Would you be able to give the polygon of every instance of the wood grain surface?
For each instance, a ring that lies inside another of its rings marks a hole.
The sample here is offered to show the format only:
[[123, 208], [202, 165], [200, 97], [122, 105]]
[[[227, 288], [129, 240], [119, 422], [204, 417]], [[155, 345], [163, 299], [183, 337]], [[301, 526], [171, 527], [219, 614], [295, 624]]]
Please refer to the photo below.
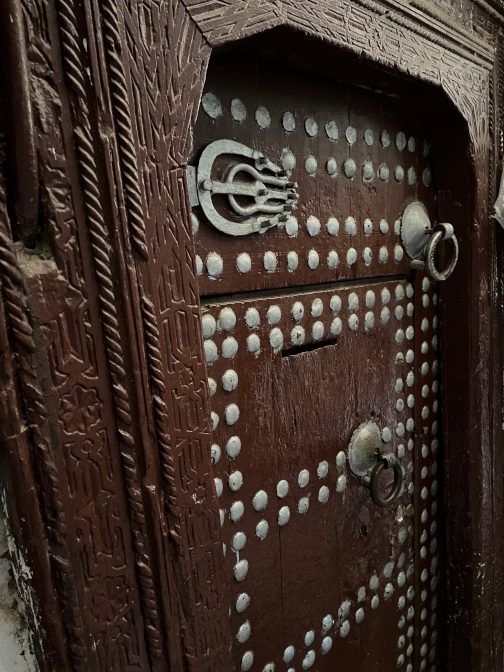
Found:
[[[496, 188], [502, 126], [501, 13], [496, 2], [396, 0], [239, 1], [13, 0], [15, 25], [6, 34], [5, 50], [22, 58], [22, 77], [7, 71], [14, 95], [2, 95], [1, 132], [9, 139], [26, 127], [25, 145], [6, 142], [0, 198], [1, 359], [2, 467], [15, 534], [34, 575], [20, 590], [35, 591], [35, 611], [28, 613], [42, 670], [240, 670], [245, 651], [254, 650], [254, 670], [290, 668], [282, 659], [286, 646], [295, 646], [294, 669], [306, 667], [315, 651], [314, 669], [331, 669], [340, 660], [350, 669], [380, 670], [381, 657], [406, 670], [441, 669], [497, 670], [503, 615], [498, 471], [500, 467], [500, 376], [497, 263], [502, 242], [488, 217]], [[186, 173], [207, 142], [224, 137], [237, 139], [280, 162], [285, 148], [296, 156], [294, 175], [299, 187], [298, 236], [290, 238], [282, 228], [240, 242], [214, 231], [196, 207], [200, 231], [194, 236]], [[397, 508], [378, 512], [347, 466], [338, 471], [335, 460], [361, 420], [377, 416], [391, 431], [394, 451], [403, 443], [406, 489]], [[424, 274], [411, 274], [407, 257], [393, 261], [399, 241], [394, 224], [413, 197], [426, 203], [432, 218], [453, 222], [462, 248], [458, 269], [444, 288], [423, 288]], [[207, 366], [201, 317], [228, 306], [241, 312], [236, 325], [238, 388], [226, 393], [220, 380], [231, 364], [222, 358], [223, 333], [217, 332], [219, 359]], [[228, 485], [226, 398], [237, 397], [242, 453], [244, 484], [235, 494]], [[247, 542], [242, 555], [251, 565], [244, 584], [235, 581], [229, 508], [243, 494]], [[398, 353], [414, 350], [414, 410], [397, 412], [396, 380], [409, 374]], [[282, 350], [273, 351], [266, 311], [272, 300], [281, 307]], [[290, 349], [294, 300], [303, 303], [304, 352]], [[395, 318], [395, 287], [412, 285], [414, 314]], [[278, 527], [276, 484], [289, 479], [289, 524]], [[216, 281], [197, 271], [212, 250], [222, 255], [224, 271]], [[204, 92], [219, 96], [224, 114], [212, 121], [199, 106]], [[340, 294], [342, 330], [322, 348], [335, 318], [329, 297]], [[401, 417], [413, 419], [412, 450], [396, 431]], [[322, 656], [322, 618], [331, 617], [332, 649]], [[237, 590], [251, 584], [249, 612], [236, 612]], [[243, 100], [248, 118], [238, 123], [228, 114], [231, 99]], [[349, 294], [359, 297], [358, 329], [349, 329]], [[269, 109], [271, 126], [259, 130], [253, 115], [258, 104]], [[234, 264], [242, 251], [252, 256], [252, 272], [240, 276]], [[250, 332], [242, 313], [251, 306], [260, 311], [260, 326]], [[381, 324], [381, 289], [391, 290], [389, 322]], [[289, 136], [280, 124], [283, 112], [292, 108], [297, 127]], [[368, 581], [362, 623], [356, 623], [358, 589]], [[251, 500], [261, 487], [268, 495], [268, 508], [257, 513]], [[323, 131], [329, 117], [338, 124], [339, 139], [332, 143]], [[268, 274], [262, 262], [266, 251], [278, 254], [276, 271]], [[397, 132], [415, 140], [415, 149], [397, 149]], [[264, 541], [254, 538], [256, 524], [264, 518], [270, 527]], [[321, 233], [311, 237], [306, 228], [310, 215], [321, 222]], [[238, 643], [237, 630], [250, 618], [251, 638]], [[318, 135], [309, 137], [303, 125], [308, 116], [318, 121]], [[377, 573], [379, 606], [372, 608], [371, 573]], [[261, 339], [258, 357], [246, 349], [252, 332]], [[339, 235], [330, 236], [324, 226], [332, 215], [339, 221]], [[303, 169], [308, 154], [317, 158], [316, 178]], [[347, 179], [343, 165], [349, 157], [356, 161], [356, 177]], [[211, 464], [211, 445], [221, 441], [222, 461]], [[323, 479], [331, 486], [327, 504], [317, 501]], [[361, 181], [364, 162], [373, 162], [373, 181]], [[334, 155], [338, 175], [329, 178], [324, 164]], [[313, 271], [306, 263], [311, 248], [318, 252], [319, 264]], [[298, 268], [289, 274], [285, 255], [298, 254]], [[397, 343], [397, 331], [414, 327], [414, 336]], [[375, 308], [364, 309], [366, 291], [375, 291]], [[314, 297], [324, 304], [319, 319], [311, 315]], [[210, 398], [208, 382], [214, 371], [219, 392]], [[310, 494], [308, 512], [297, 512], [303, 493]], [[356, 234], [344, 232], [348, 217], [356, 219]], [[336, 251], [340, 264], [330, 270], [326, 257]], [[27, 147], [27, 163], [15, 164], [21, 146]], [[344, 134], [350, 125], [358, 137], [351, 147]], [[320, 480], [315, 470], [326, 460], [329, 474]], [[345, 263], [350, 246], [358, 252], [356, 264]], [[297, 480], [303, 468], [311, 474], [303, 489]], [[376, 172], [384, 162], [390, 169], [388, 182]], [[316, 321], [322, 322], [324, 337], [312, 336]], [[392, 140], [388, 148], [379, 142], [384, 128]], [[373, 234], [364, 235], [364, 219], [372, 219]], [[374, 326], [366, 331], [366, 312], [374, 312]], [[303, 637], [313, 628], [315, 643], [305, 646]], [[402, 183], [394, 179], [398, 164], [406, 171]], [[364, 143], [364, 130], [373, 130], [373, 144]], [[366, 246], [373, 254], [368, 267], [362, 255]], [[389, 600], [383, 594], [389, 581], [395, 589]], [[421, 179], [428, 167], [432, 178], [427, 187]], [[385, 263], [378, 262], [381, 247], [389, 252]], [[346, 488], [338, 493], [338, 479], [345, 475]], [[20, 196], [19, 173], [28, 185]], [[394, 559], [390, 578], [381, 572]], [[22, 116], [11, 106], [22, 99]], [[440, 371], [443, 387], [432, 390]], [[224, 481], [220, 498], [214, 478]], [[432, 425], [442, 407], [442, 424]], [[220, 418], [212, 433], [212, 412]], [[432, 345], [436, 329], [441, 350]]]

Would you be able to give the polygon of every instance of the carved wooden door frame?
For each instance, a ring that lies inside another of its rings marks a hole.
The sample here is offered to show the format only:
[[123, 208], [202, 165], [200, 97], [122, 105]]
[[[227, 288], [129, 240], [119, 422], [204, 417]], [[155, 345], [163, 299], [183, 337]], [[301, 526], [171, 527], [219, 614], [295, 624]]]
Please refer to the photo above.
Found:
[[[501, 356], [497, 353], [501, 329], [496, 310], [501, 292], [496, 276], [503, 243], [489, 215], [496, 191], [497, 131], [503, 129], [499, 99], [503, 95], [502, 38], [493, 36], [495, 46], [471, 34], [432, 3], [414, 0], [405, 14], [402, 2], [363, 0], [233, 0], [229, 2], [100, 0], [25, 1], [23, 5], [32, 97], [49, 80], [60, 105], [59, 131], [50, 128], [51, 111], [34, 110], [43, 213], [64, 233], [73, 217], [76, 230], [68, 235], [68, 247], [55, 255], [54, 282], [39, 289], [58, 291], [58, 271], [75, 263], [91, 274], [89, 321], [102, 326], [95, 346], [106, 354], [96, 366], [109, 373], [105, 388], [122, 467], [129, 518], [134, 574], [141, 606], [136, 613], [144, 625], [138, 654], [154, 670], [231, 670], [230, 635], [218, 509], [210, 460], [210, 415], [199, 313], [198, 285], [185, 168], [211, 50], [276, 27], [289, 27], [382, 66], [440, 87], [464, 117], [470, 137], [470, 159], [475, 175], [474, 205], [469, 243], [472, 251], [466, 273], [464, 372], [455, 374], [450, 358], [444, 386], [466, 385], [456, 401], [445, 395], [445, 436], [461, 442], [460, 460], [450, 459], [445, 466], [448, 562], [448, 657], [454, 669], [495, 670], [502, 655], [502, 563], [504, 540], [495, 503], [502, 496], [500, 442]], [[5, 352], [13, 348], [4, 369], [12, 374], [17, 366], [19, 387], [6, 385], [12, 420], [8, 436], [12, 480], [19, 485], [16, 510], [40, 608], [48, 669], [95, 670], [106, 640], [92, 646], [83, 625], [83, 590], [74, 574], [75, 555], [67, 531], [57, 452], [51, 452], [51, 419], [59, 414], [50, 393], [41, 393], [35, 378], [45, 364], [37, 360], [37, 339], [46, 337], [36, 314], [36, 281], [29, 278], [14, 244], [3, 195], [0, 238], [4, 311], [11, 338], [0, 332]], [[494, 6], [479, 0], [474, 7], [498, 26], [504, 19]], [[455, 314], [447, 301], [445, 345], [458, 336], [453, 327]], [[415, 6], [446, 28], [447, 37], [427, 28]], [[23, 403], [29, 418], [30, 432], [22, 432]], [[11, 220], [18, 239], [23, 240], [21, 221]]]

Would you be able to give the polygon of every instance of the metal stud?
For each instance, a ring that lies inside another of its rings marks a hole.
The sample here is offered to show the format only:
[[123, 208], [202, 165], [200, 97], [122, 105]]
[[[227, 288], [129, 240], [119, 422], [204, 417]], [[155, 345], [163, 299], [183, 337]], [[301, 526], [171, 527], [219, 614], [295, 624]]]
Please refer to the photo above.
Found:
[[318, 218], [317, 218], [313, 216], [309, 216], [307, 222], [307, 227], [309, 234], [313, 237], [319, 234], [321, 229], [321, 224]]
[[259, 352], [260, 346], [260, 341], [259, 337], [255, 334], [252, 334], [247, 337], [247, 350], [250, 352], [255, 354]]
[[213, 119], [216, 119], [217, 117], [222, 115], [222, 106], [218, 98], [212, 92], [208, 92], [203, 95], [201, 102], [203, 108], [207, 115]]
[[308, 156], [305, 162], [305, 169], [307, 173], [311, 176], [315, 175], [315, 174], [317, 170], [317, 161], [315, 157], [316, 156], [311, 155], [309, 156]]
[[233, 522], [237, 522], [243, 517], [244, 511], [244, 507], [243, 502], [239, 501], [235, 501], [231, 506], [230, 511], [230, 517]]
[[240, 471], [236, 471], [229, 475], [228, 485], [231, 490], [236, 492], [242, 487], [243, 483], [243, 476]]
[[261, 520], [256, 526], [256, 536], [261, 540], [262, 540], [266, 537], [268, 532], [269, 526], [268, 522], [265, 520]]
[[337, 162], [335, 158], [331, 157], [327, 160], [326, 165], [326, 170], [329, 176], [334, 177], [336, 176], [337, 172]]
[[241, 668], [241, 672], [248, 672], [250, 669], [253, 663], [254, 659], [254, 655], [252, 651], [246, 651], [242, 657]]
[[255, 119], [260, 128], [264, 129], [269, 127], [271, 122], [271, 118], [269, 113], [267, 109], [263, 106], [259, 106], [255, 112]]
[[335, 141], [338, 139], [338, 128], [336, 122], [332, 120], [325, 124], [325, 130], [327, 135], [330, 140]]
[[283, 661], [288, 664], [293, 659], [295, 654], [295, 650], [294, 646], [290, 646], [285, 649], [283, 657]]
[[378, 174], [381, 180], [385, 182], [389, 180], [390, 172], [388, 166], [385, 164], [381, 164], [378, 169]]
[[350, 158], [345, 161], [344, 166], [345, 175], [349, 178], [353, 178], [355, 176], [356, 172], [356, 165], [354, 160]]
[[294, 131], [295, 127], [295, 120], [294, 115], [290, 112], [289, 111], [284, 113], [282, 120], [282, 124], [283, 126], [286, 131], [290, 132]]
[[310, 117], [305, 120], [305, 129], [307, 133], [310, 137], [314, 137], [317, 135], [318, 131], [318, 125], [316, 121], [312, 118]]
[[398, 132], [396, 136], [396, 146], [399, 151], [401, 151], [405, 148], [406, 144], [406, 137], [404, 133], [402, 132]]
[[288, 523], [290, 518], [290, 511], [289, 507], [285, 506], [280, 509], [278, 516], [278, 523], [281, 527], [282, 526]]
[[238, 343], [235, 338], [230, 336], [225, 339], [222, 344], [222, 353], [223, 357], [229, 359], [233, 358], [236, 354], [238, 350]]
[[217, 347], [215, 343], [210, 340], [206, 340], [208, 341], [204, 341], [204, 347], [206, 363], [211, 364], [217, 359], [218, 355]]
[[319, 256], [316, 250], [313, 249], [309, 251], [308, 256], [308, 265], [311, 270], [315, 270], [318, 267], [319, 263]]
[[223, 389], [228, 392], [235, 390], [238, 384], [238, 376], [235, 370], [229, 369], [223, 374], [222, 381]]
[[238, 406], [235, 404], [229, 404], [225, 409], [225, 420], [228, 425], [234, 425], [238, 420], [240, 416], [240, 412]]
[[268, 503], [268, 497], [267, 493], [263, 490], [259, 490], [255, 495], [252, 502], [253, 508], [257, 511], [261, 511], [265, 509]]

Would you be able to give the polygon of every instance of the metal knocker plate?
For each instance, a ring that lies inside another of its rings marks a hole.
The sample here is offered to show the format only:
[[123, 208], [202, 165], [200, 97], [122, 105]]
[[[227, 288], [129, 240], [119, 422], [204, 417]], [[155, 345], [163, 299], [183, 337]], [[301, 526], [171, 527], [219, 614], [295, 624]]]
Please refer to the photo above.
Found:
[[[444, 281], [451, 275], [458, 261], [459, 249], [458, 242], [452, 225], [447, 223], [441, 223], [431, 227], [426, 207], [420, 201], [415, 201], [406, 207], [402, 220], [401, 235], [404, 247], [408, 255], [412, 260], [412, 267], [419, 268], [426, 268], [431, 278], [437, 281]], [[450, 260], [444, 270], [439, 270], [436, 266], [436, 254], [439, 243], [443, 240], [449, 242], [453, 248]]]
[[[262, 153], [233, 140], [222, 139], [213, 142], [204, 149], [198, 164], [196, 180], [197, 197], [206, 217], [211, 224], [224, 233], [234, 236], [241, 236], [256, 232], [262, 233], [288, 219], [290, 212], [296, 208], [299, 197], [296, 192], [297, 184], [290, 181], [284, 170], [266, 158]], [[236, 155], [243, 160], [230, 163], [222, 180], [212, 179], [212, 170], [215, 160], [222, 155]], [[231, 217], [227, 218], [218, 212], [213, 202], [214, 195], [226, 195]], [[243, 159], [253, 160], [253, 164], [244, 162]]]

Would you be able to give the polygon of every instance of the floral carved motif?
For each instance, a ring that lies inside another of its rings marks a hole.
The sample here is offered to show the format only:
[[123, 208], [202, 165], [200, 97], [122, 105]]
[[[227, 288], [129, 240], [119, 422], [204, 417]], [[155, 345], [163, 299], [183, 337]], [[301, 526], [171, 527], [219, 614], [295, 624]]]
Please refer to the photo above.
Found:
[[68, 433], [72, 433], [76, 431], [84, 434], [88, 432], [90, 428], [100, 420], [100, 403], [95, 389], [85, 389], [80, 385], [76, 385], [71, 394], [64, 395], [61, 399], [61, 409], [59, 415], [64, 424], [65, 429]]

